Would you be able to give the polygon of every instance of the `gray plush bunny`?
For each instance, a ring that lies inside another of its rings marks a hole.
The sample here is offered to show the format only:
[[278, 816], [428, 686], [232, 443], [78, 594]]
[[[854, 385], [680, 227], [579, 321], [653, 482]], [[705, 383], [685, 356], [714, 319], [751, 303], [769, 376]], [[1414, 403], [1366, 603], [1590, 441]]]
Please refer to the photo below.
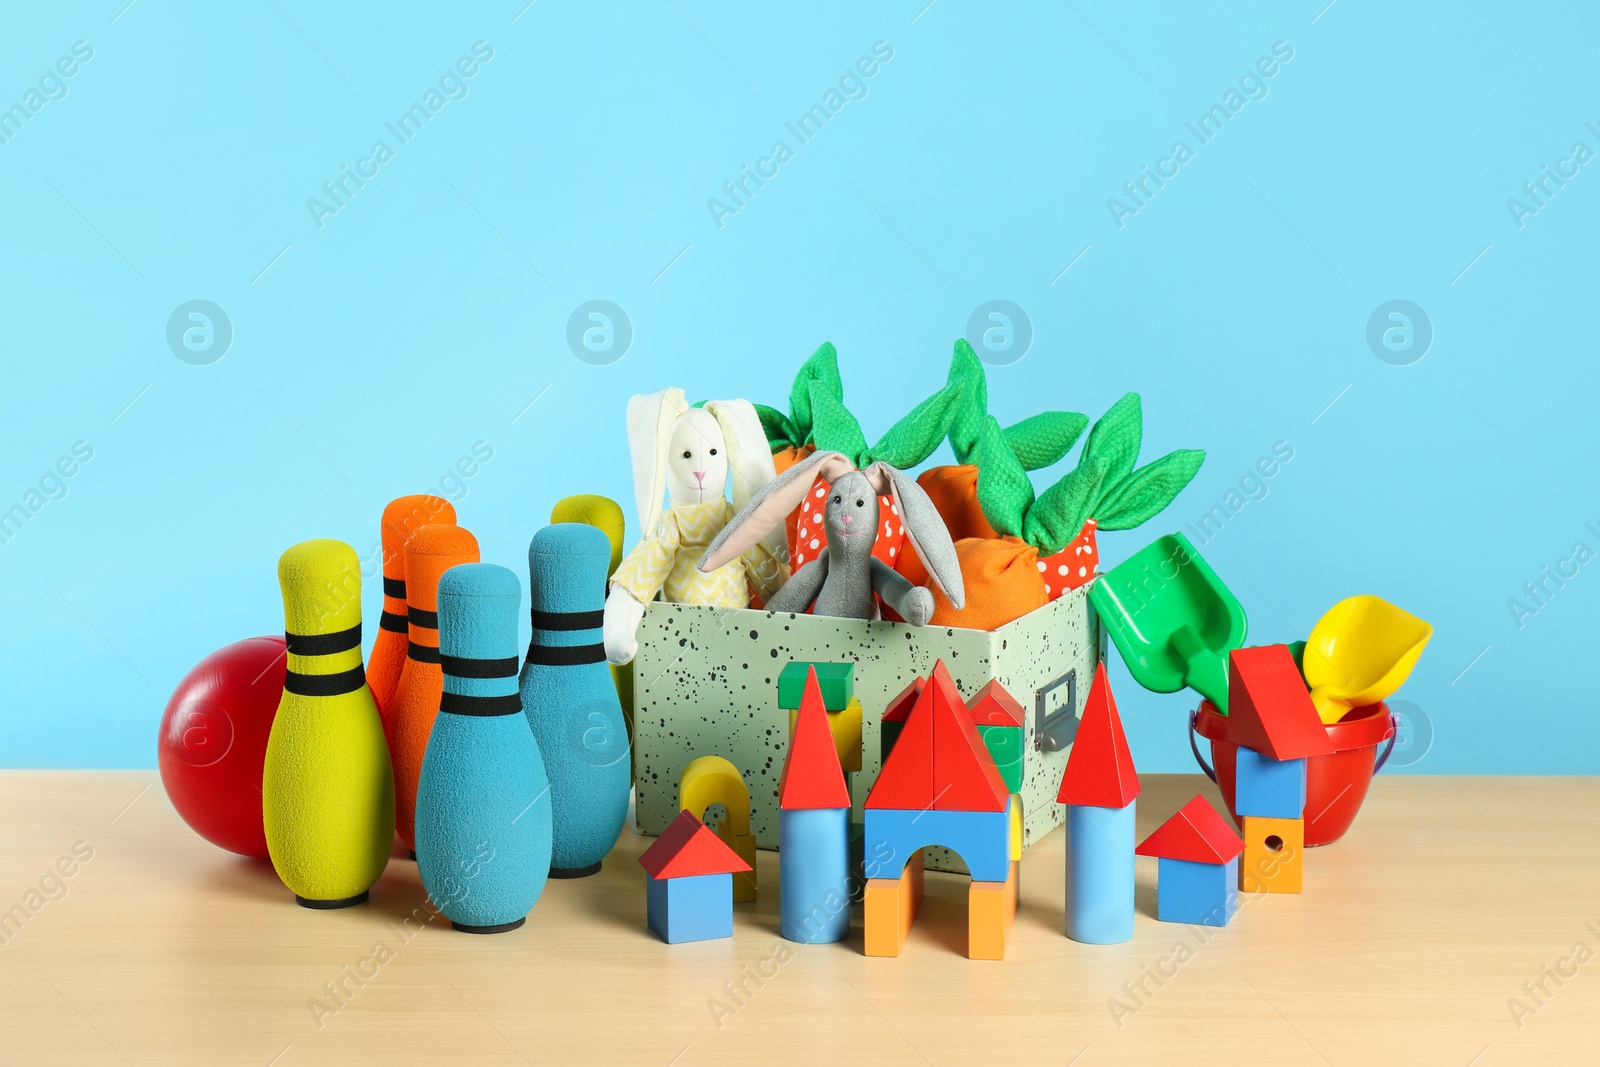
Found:
[[813, 607], [816, 615], [868, 619], [878, 618], [874, 592], [910, 625], [926, 625], [935, 603], [929, 589], [915, 585], [870, 554], [880, 528], [878, 497], [892, 495], [910, 542], [934, 580], [956, 608], [964, 607], [964, 588], [955, 550], [944, 522], [926, 493], [906, 474], [880, 461], [861, 471], [839, 452], [818, 452], [785, 471], [756, 494], [716, 537], [699, 563], [699, 571], [710, 573], [741, 554], [769, 532], [779, 527], [820, 477], [832, 484], [823, 512], [828, 544], [826, 555], [802, 567], [765, 603], [768, 611], [801, 613]]

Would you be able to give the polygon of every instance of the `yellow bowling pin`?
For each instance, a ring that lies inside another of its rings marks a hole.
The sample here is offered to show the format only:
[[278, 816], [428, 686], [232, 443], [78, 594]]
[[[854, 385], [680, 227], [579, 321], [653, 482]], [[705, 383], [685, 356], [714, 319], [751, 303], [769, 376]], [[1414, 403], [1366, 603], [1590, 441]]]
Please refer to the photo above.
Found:
[[264, 824], [270, 856], [277, 873], [303, 907], [327, 910], [362, 903], [386, 866], [394, 833], [394, 786], [382, 724], [364, 675], [361, 654], [360, 569], [356, 552], [342, 541], [323, 539], [298, 543], [281, 555], [278, 570], [285, 608], [287, 667], [284, 689], [269, 737], [262, 782]]

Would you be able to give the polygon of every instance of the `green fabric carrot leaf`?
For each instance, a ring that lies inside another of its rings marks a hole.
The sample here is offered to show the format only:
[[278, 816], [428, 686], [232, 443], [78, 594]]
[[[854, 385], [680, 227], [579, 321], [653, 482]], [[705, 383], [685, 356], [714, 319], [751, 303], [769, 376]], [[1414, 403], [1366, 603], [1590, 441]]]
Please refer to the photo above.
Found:
[[788, 414], [766, 405], [753, 405], [774, 453], [790, 447], [798, 449], [814, 441], [814, 417], [812, 399], [812, 386], [820, 386], [823, 392], [834, 401], [842, 403], [842, 385], [835, 346], [825, 341], [798, 370], [791, 387]]
[[948, 437], [958, 463], [968, 464], [983, 430], [987, 414], [987, 389], [986, 378], [981, 362], [965, 338], [958, 338], [954, 344], [954, 351], [947, 379], [948, 385], [961, 385], [964, 389], [964, 398], [950, 425]]
[[1110, 463], [1104, 456], [1090, 456], [1043, 493], [1029, 512], [1023, 533], [1023, 540], [1037, 548], [1041, 558], [1053, 555], [1061, 550], [1078, 535], [1089, 518], [1093, 517], [1093, 509], [1110, 471]]
[[1068, 453], [1090, 422], [1087, 416], [1078, 412], [1047, 411], [1022, 420], [1003, 430], [1005, 440], [1011, 447], [1025, 470], [1038, 470], [1056, 463]]
[[963, 384], [948, 385], [923, 401], [888, 429], [878, 442], [869, 446], [858, 422], [841, 401], [829, 393], [823, 382], [811, 382], [810, 409], [813, 420], [812, 439], [819, 450], [841, 452], [861, 469], [878, 460], [902, 470], [913, 467], [927, 459], [945, 438], [964, 393]]
[[994, 531], [1002, 536], [1022, 537], [1028, 513], [1035, 500], [1032, 483], [1013, 450], [1006, 441], [997, 420], [992, 416], [985, 416], [973, 450], [972, 461], [978, 468], [976, 495], [985, 517]]
[[1089, 516], [1090, 506], [1097, 498], [1110, 464], [1104, 457], [1092, 457], [1067, 474], [1036, 499], [1032, 483], [994, 417], [987, 416], [974, 456], [978, 468], [977, 495], [986, 519], [999, 535], [1017, 537], [1038, 549], [1041, 558], [1058, 552], [1077, 536]]
[[1009, 431], [1002, 431], [991, 417], [987, 421], [975, 456], [978, 467], [977, 496], [986, 518], [998, 534], [1017, 536], [1037, 549], [1041, 559], [1056, 553], [1075, 540], [1091, 518], [1101, 530], [1125, 530], [1140, 525], [1167, 507], [1196, 475], [1205, 457], [1202, 450], [1179, 449], [1135, 470], [1142, 434], [1142, 411], [1139, 395], [1130, 392], [1117, 401], [1090, 431], [1077, 466], [1034, 500], [1032, 487], [1019, 485], [1018, 477], [1026, 481], [1021, 457], [1008, 445]]
[[1179, 449], [1134, 471], [1111, 492], [1104, 495], [1095, 515], [1101, 530], [1123, 530], [1137, 527], [1167, 507], [1197, 474], [1205, 456], [1203, 450]]
[[[958, 464], [976, 464], [975, 452], [988, 417], [986, 376], [981, 362], [965, 338], [957, 339], [947, 380], [950, 385], [962, 385], [966, 394], [952, 421], [948, 436]], [[1032, 416], [1004, 429], [1003, 436], [1026, 471], [1050, 466], [1066, 455], [1088, 424], [1088, 418], [1080, 413], [1051, 411]]]
[[831, 395], [821, 382], [813, 382], [807, 408], [811, 421], [811, 440], [815, 442], [820, 450], [837, 451], [855, 460], [868, 450], [868, 444], [858, 421], [837, 397]]
[[1099, 530], [1124, 530], [1136, 527], [1165, 509], [1197, 474], [1206, 454], [1201, 450], [1179, 449], [1135, 470], [1142, 434], [1142, 410], [1139, 394], [1130, 392], [1118, 400], [1090, 431], [1079, 466], [1103, 460], [1108, 466], [1087, 506], [1083, 519], [1095, 518]]
[[1142, 436], [1142, 409], [1139, 394], [1132, 392], [1125, 394], [1098, 420], [1090, 431], [1084, 450], [1084, 457], [1104, 457], [1109, 463], [1106, 479], [1108, 485], [1117, 485], [1132, 472], [1137, 458]]

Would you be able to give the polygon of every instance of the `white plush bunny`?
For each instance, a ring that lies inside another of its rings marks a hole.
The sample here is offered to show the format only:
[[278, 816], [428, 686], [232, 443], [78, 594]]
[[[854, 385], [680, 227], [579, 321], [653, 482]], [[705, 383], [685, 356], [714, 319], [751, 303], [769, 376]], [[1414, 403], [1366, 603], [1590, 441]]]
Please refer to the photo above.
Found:
[[[701, 407], [690, 407], [682, 389], [674, 388], [629, 399], [627, 425], [642, 537], [612, 575], [604, 614], [603, 639], [609, 663], [629, 663], [637, 651], [636, 633], [646, 606], [659, 593], [665, 601], [741, 608], [749, 605], [748, 582], [765, 598], [785, 581], [789, 573], [781, 528], [723, 566], [704, 574], [696, 567], [705, 550], [740, 509], [776, 476], [770, 448], [753, 405], [743, 399], [708, 401]], [[664, 493], [670, 505], [660, 511]], [[724, 495], [731, 488], [732, 502]]]

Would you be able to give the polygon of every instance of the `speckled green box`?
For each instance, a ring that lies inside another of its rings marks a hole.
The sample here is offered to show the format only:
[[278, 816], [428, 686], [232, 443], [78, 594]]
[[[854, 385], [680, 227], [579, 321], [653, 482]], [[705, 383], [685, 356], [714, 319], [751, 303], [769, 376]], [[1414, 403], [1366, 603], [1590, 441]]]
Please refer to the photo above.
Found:
[[[700, 756], [719, 754], [739, 768], [750, 793], [752, 830], [761, 849], [778, 847], [777, 789], [788, 737], [787, 712], [779, 707], [777, 679], [785, 664], [795, 660], [856, 663], [854, 691], [864, 710], [862, 771], [854, 775], [853, 796], [857, 813], [880, 767], [879, 719], [888, 702], [918, 675], [928, 675], [937, 659], [943, 659], [963, 697], [969, 699], [985, 682], [996, 678], [1025, 708], [1022, 789], [1025, 847], [1064, 821], [1064, 807], [1054, 802], [1079, 714], [1103, 647], [1102, 633], [1089, 605], [1086, 585], [993, 632], [654, 602], [649, 605], [638, 634], [639, 650], [633, 665], [637, 825], [642, 833], [659, 834], [677, 814], [678, 777], [685, 764]], [[954, 856], [930, 852], [927, 864], [935, 869], [965, 870]]]

